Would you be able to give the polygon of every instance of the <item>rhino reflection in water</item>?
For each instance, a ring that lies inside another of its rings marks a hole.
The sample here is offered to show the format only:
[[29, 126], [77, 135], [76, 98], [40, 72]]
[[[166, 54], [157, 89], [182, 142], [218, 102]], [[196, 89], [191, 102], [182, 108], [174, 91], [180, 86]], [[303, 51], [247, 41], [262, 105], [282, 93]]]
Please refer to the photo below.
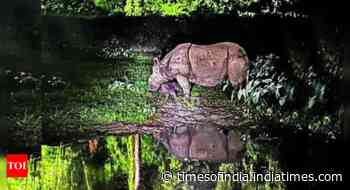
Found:
[[201, 127], [197, 128], [191, 127], [178, 127], [176, 133], [164, 133], [155, 138], [160, 140], [165, 147], [180, 160], [195, 160], [218, 161], [233, 161], [239, 159], [243, 148], [243, 146], [240, 140], [240, 136], [234, 131], [229, 131], [227, 135], [222, 132], [214, 127]]
[[152, 91], [157, 91], [161, 89], [162, 85], [166, 85], [170, 81], [176, 80], [179, 85], [182, 89], [185, 96], [190, 98], [190, 91], [191, 87], [190, 83], [194, 83], [202, 86], [211, 87], [218, 85], [227, 75], [233, 86], [240, 87], [244, 82], [248, 80], [248, 75], [249, 61], [245, 51], [242, 47], [235, 43], [227, 42], [223, 42], [210, 45], [198, 45], [189, 43], [179, 44], [161, 60], [154, 58], [153, 72], [149, 80], [149, 89]]

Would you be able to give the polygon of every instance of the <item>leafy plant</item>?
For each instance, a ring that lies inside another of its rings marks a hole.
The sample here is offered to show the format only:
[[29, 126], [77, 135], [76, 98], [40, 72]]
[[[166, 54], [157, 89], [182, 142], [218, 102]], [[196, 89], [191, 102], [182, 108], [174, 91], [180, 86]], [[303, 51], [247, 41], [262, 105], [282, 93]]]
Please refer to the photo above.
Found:
[[41, 0], [41, 5], [43, 14], [76, 15], [95, 15], [98, 10], [100, 14], [112, 15], [121, 14], [129, 16], [157, 15], [168, 16], [188, 16], [194, 14], [205, 14], [209, 13], [220, 14], [231, 14], [236, 11], [240, 15], [253, 17], [256, 13], [263, 14], [273, 14], [281, 16], [287, 16], [300, 17], [305, 15], [296, 12], [295, 10], [298, 5], [295, 1], [286, 0], [282, 1], [276, 0], [270, 1], [248, 0], [82, 0], [84, 1], [76, 0]]
[[326, 84], [325, 84], [318, 80], [314, 80], [316, 81], [312, 81], [311, 85], [310, 85], [312, 89], [313, 93], [311, 97], [309, 97], [307, 107], [307, 109], [311, 109], [316, 105], [314, 104], [320, 103], [324, 103], [325, 101], [325, 94]]
[[276, 103], [281, 106], [285, 106], [288, 101], [292, 101], [294, 98], [294, 91], [295, 87], [290, 83], [284, 73], [277, 73], [274, 63], [280, 58], [272, 54], [264, 56], [259, 56], [256, 60], [252, 62], [249, 75], [249, 80], [246, 86], [238, 91], [237, 96], [238, 100], [242, 100], [251, 106], [255, 106], [262, 107], [272, 106]]
[[41, 0], [41, 10], [44, 15], [50, 14], [53, 15], [65, 15], [69, 16], [78, 15], [93, 15], [95, 12], [95, 6], [93, 2], [89, 0], [82, 0], [84, 1], [78, 0]]
[[166, 3], [161, 5], [160, 10], [161, 11], [163, 15], [168, 16], [175, 16], [179, 15], [184, 14], [184, 7], [180, 4], [179, 4]]
[[140, 5], [142, 4], [141, 0], [126, 0], [126, 4], [124, 8], [125, 14], [128, 16], [141, 16], [143, 13], [143, 7]]
[[304, 79], [306, 82], [307, 87], [309, 88], [310, 94], [307, 101], [307, 105], [305, 105], [305, 109], [310, 111], [314, 110], [314, 108], [318, 107], [327, 103], [327, 96], [329, 96], [326, 91], [329, 85], [329, 81], [326, 81], [323, 77], [319, 77], [317, 73], [314, 70], [313, 66], [309, 66], [311, 67], [308, 67], [307, 71], [304, 76]]

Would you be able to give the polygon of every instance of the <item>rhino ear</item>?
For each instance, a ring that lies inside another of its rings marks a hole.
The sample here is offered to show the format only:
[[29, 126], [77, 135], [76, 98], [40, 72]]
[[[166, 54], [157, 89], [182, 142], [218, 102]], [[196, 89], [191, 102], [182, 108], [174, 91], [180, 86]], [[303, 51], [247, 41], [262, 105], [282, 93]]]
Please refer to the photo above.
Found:
[[154, 57], [153, 60], [153, 64], [155, 65], [159, 65], [160, 61], [158, 57]]

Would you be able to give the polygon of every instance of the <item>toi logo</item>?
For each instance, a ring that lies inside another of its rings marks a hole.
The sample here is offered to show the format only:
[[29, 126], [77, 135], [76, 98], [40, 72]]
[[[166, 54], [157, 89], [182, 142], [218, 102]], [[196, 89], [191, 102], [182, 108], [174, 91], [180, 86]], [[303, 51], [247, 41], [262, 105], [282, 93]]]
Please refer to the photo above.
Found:
[[10, 154], [6, 155], [6, 176], [9, 177], [27, 177], [28, 173], [28, 155], [26, 154]]

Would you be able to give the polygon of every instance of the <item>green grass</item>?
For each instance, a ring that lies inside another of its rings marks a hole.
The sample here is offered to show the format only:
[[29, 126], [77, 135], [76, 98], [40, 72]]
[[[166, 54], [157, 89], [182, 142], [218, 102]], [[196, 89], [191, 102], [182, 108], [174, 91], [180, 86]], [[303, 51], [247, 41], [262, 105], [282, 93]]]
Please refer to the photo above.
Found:
[[139, 123], [143, 123], [149, 118], [153, 111], [151, 103], [151, 95], [147, 90], [147, 80], [151, 73], [149, 67], [144, 57], [143, 59], [140, 58], [135, 60], [126, 67], [122, 65], [119, 69], [125, 70], [124, 76], [108, 76], [111, 82], [114, 78], [126, 78], [130, 81], [123, 83], [119, 83], [119, 85], [103, 84], [99, 82], [104, 79], [95, 79], [90, 81], [90, 87], [85, 89], [77, 89], [75, 88], [67, 89], [65, 93], [67, 94], [70, 104], [74, 106], [75, 111], [77, 111], [81, 119], [85, 121], [89, 121], [97, 123], [107, 123], [115, 121], [123, 121]]

